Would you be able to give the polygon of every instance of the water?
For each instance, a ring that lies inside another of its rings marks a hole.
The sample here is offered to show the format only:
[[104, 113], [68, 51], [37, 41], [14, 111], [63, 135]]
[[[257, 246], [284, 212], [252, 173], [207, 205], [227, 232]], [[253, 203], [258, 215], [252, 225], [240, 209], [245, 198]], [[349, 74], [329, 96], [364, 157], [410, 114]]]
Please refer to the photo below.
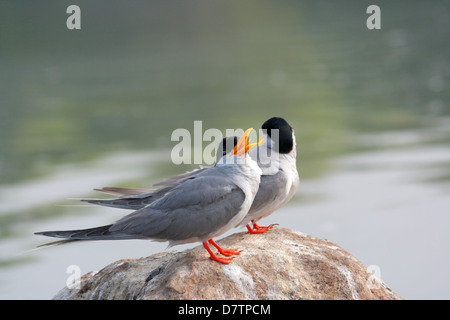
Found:
[[196, 166], [176, 166], [170, 163], [171, 132], [179, 127], [192, 131], [194, 120], [203, 120], [203, 129], [258, 128], [263, 121], [274, 115], [285, 117], [296, 130], [301, 184], [295, 199], [265, 221], [331, 240], [358, 257], [365, 265], [377, 267], [384, 281], [402, 297], [417, 299], [450, 299], [447, 248], [449, 242], [450, 112], [448, 81], [450, 73], [449, 6], [446, 1], [378, 2], [382, 12], [382, 30], [370, 31], [365, 26], [367, 2], [340, 1], [334, 4], [309, 1], [204, 1], [111, 3], [107, 1], [77, 1], [82, 13], [82, 30], [70, 31], [65, 28], [67, 1], [30, 3], [6, 0], [0, 3], [0, 299], [49, 299], [66, 284], [68, 265], [78, 265], [83, 273], [99, 269], [118, 259], [146, 256], [166, 249], [166, 244], [138, 241], [86, 243], [29, 251], [46, 240], [32, 234], [40, 230], [87, 227], [109, 223], [121, 217], [124, 211], [83, 205], [73, 198], [95, 196], [93, 188], [112, 185], [146, 187], [166, 176], [186, 171]]

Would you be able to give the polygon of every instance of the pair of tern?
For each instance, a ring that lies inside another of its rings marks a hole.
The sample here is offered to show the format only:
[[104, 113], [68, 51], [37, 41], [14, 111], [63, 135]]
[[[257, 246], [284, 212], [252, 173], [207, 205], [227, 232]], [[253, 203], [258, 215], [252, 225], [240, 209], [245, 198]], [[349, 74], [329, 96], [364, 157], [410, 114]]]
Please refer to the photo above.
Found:
[[[169, 246], [195, 242], [201, 242], [210, 255], [210, 259], [226, 264], [232, 260], [231, 256], [241, 254], [237, 249], [222, 249], [213, 239], [235, 227], [246, 226], [249, 233], [265, 233], [274, 226], [258, 226], [257, 221], [271, 214], [291, 199], [300, 183], [296, 167], [296, 148], [294, 131], [284, 118], [274, 117], [265, 122], [261, 127], [264, 133], [258, 143], [249, 144], [250, 127], [239, 139], [235, 137], [224, 138], [217, 150], [215, 166], [203, 168], [168, 178], [154, 185], [157, 189], [104, 188], [96, 190], [121, 197], [113, 199], [87, 199], [82, 201], [100, 205], [135, 210], [112, 224], [86, 229], [77, 230], [36, 232], [35, 234], [65, 239], [52, 243], [57, 244], [74, 241], [91, 240], [108, 240], [145, 239], [157, 241], [169, 241]], [[210, 249], [210, 244], [214, 246], [223, 257], [217, 255]]]

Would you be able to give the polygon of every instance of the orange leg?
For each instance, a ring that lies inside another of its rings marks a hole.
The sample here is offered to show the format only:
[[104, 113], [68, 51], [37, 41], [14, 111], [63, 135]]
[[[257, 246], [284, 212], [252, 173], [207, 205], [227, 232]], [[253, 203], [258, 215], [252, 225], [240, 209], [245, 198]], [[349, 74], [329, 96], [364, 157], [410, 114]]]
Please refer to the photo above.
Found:
[[225, 256], [240, 255], [240, 252], [236, 249], [224, 249], [219, 246], [213, 239], [208, 240], [208, 242], [217, 248], [220, 253]]
[[209, 246], [208, 242], [206, 241], [202, 243], [205, 249], [209, 252], [210, 256], [211, 259], [222, 263], [225, 264], [229, 264], [232, 259], [233, 258], [227, 258], [217, 257], [212, 251]]

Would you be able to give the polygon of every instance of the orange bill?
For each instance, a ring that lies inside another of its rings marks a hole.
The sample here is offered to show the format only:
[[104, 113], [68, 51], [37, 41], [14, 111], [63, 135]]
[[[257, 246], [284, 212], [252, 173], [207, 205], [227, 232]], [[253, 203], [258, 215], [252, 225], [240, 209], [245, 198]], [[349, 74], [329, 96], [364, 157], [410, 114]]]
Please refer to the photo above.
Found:
[[249, 143], [249, 135], [253, 128], [248, 128], [244, 133], [239, 139], [234, 149], [231, 154], [232, 155], [237, 155], [239, 156], [248, 153], [250, 149], [257, 145], [260, 145], [264, 140], [264, 136], [262, 136], [258, 142], [259, 143]]

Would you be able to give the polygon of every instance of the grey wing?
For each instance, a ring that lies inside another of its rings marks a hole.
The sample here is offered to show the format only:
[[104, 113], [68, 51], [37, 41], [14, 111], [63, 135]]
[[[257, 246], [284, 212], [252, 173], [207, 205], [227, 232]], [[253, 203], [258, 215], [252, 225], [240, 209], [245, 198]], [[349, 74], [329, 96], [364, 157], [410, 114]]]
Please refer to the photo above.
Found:
[[158, 187], [173, 187], [179, 184], [188, 179], [192, 178], [208, 169], [210, 167], [203, 167], [205, 168], [196, 169], [177, 175], [166, 178], [154, 184], [153, 186]]
[[156, 189], [146, 189], [128, 188], [106, 187], [99, 189], [95, 189], [98, 191], [115, 195], [120, 196], [120, 198], [106, 199], [82, 199], [81, 201], [103, 206], [132, 210], [138, 210], [147, 206], [162, 197], [175, 186], [204, 172], [208, 168], [203, 168], [187, 172], [182, 174], [167, 178], [153, 185], [160, 188]]
[[[110, 187], [106, 187], [99, 189], [94, 189], [97, 191], [117, 196], [120, 198], [112, 199], [82, 199], [81, 201], [99, 205], [124, 209], [138, 210], [146, 206], [160, 198], [169, 190], [177, 185], [202, 173], [212, 167], [202, 167], [204, 168], [197, 169], [167, 178], [153, 185], [155, 187], [160, 187], [157, 190], [151, 189]], [[232, 150], [237, 143], [237, 137], [225, 137], [218, 146], [216, 157], [216, 162], [218, 162], [224, 155]]]
[[202, 238], [226, 225], [240, 210], [245, 198], [244, 192], [227, 178], [218, 176], [214, 177], [208, 176], [187, 180], [182, 184], [175, 187], [161, 198], [150, 205], [123, 218], [112, 225], [110, 231], [125, 234], [134, 233], [153, 239], [179, 241], [194, 238]]
[[165, 187], [159, 189], [140, 194], [134, 195], [125, 196], [120, 198], [106, 199], [82, 199], [81, 201], [103, 206], [132, 210], [138, 210], [145, 207], [150, 204], [159, 199], [166, 193], [172, 189], [172, 187]]
[[140, 194], [148, 193], [154, 191], [154, 189], [135, 188], [115, 187], [102, 187], [104, 188], [94, 189], [94, 190], [99, 192], [120, 197], [131, 196], [142, 195]]
[[284, 171], [279, 170], [277, 174], [273, 175], [262, 175], [261, 180], [258, 191], [255, 197], [251, 207], [249, 213], [260, 211], [265, 209], [267, 206], [275, 201], [279, 195], [281, 190], [285, 188], [287, 181]]

